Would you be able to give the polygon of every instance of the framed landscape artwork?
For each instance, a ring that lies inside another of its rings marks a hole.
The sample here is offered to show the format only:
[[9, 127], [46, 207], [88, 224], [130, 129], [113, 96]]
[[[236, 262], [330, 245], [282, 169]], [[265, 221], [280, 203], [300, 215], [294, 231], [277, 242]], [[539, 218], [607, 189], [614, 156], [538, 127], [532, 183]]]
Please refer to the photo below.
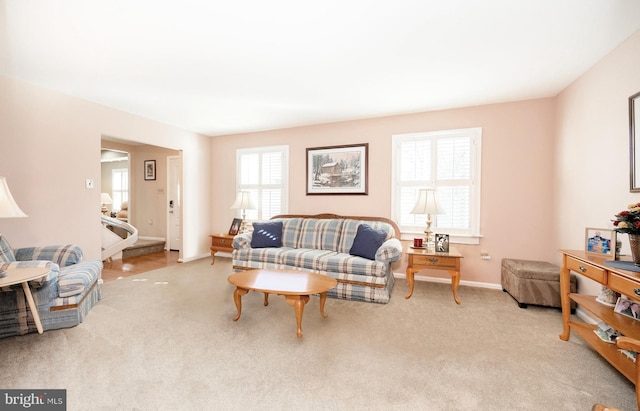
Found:
[[306, 177], [307, 195], [368, 195], [368, 144], [356, 144], [337, 146], [307, 148], [307, 173]]

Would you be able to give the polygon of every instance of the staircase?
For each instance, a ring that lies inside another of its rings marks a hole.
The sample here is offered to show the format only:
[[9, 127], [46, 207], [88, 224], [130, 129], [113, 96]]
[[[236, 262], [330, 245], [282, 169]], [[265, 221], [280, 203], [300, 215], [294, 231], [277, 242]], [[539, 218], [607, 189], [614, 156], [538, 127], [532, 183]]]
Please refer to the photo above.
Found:
[[153, 253], [160, 252], [164, 251], [165, 245], [165, 240], [144, 240], [138, 239], [134, 244], [122, 250], [122, 257], [123, 259], [131, 257], [135, 257]]

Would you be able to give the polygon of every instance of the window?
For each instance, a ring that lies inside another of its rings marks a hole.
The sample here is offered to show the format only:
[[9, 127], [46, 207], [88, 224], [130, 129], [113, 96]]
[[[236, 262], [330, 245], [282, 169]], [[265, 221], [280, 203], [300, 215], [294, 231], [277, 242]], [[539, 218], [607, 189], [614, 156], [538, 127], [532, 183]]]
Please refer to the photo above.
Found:
[[128, 187], [128, 169], [112, 169], [112, 193], [113, 205], [112, 209], [116, 211], [120, 210], [122, 202], [128, 201], [129, 190]]
[[[288, 169], [288, 146], [276, 146], [272, 147], [262, 147], [237, 150], [237, 191], [249, 191], [256, 210], [246, 210], [246, 219], [250, 221], [265, 221], [276, 215], [286, 213], [288, 209], [287, 205]], [[241, 217], [242, 210], [238, 210], [238, 217]]]
[[446, 213], [431, 216], [432, 223], [431, 227], [432, 231], [451, 235], [451, 241], [462, 243], [477, 244], [479, 239], [480, 191], [481, 127], [465, 129], [395, 135], [393, 136], [392, 213], [402, 232], [412, 235], [425, 232], [427, 215], [410, 214], [417, 199], [419, 189], [431, 187], [437, 189], [440, 204]]

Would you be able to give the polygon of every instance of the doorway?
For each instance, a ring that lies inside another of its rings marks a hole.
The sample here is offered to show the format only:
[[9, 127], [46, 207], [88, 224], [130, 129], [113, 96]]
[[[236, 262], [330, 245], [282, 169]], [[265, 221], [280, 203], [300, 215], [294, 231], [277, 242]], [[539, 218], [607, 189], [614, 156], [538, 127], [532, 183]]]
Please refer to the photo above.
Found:
[[180, 251], [182, 248], [182, 231], [181, 222], [182, 210], [181, 206], [182, 202], [182, 181], [181, 179], [182, 173], [180, 156], [169, 156], [167, 159], [167, 185], [168, 212], [167, 247], [170, 251]]
[[[136, 255], [144, 250], [144, 254], [156, 252], [158, 246], [165, 250], [177, 250], [176, 254], [181, 254], [181, 212], [174, 210], [181, 205], [181, 183], [182, 179], [181, 160], [181, 151], [104, 136], [102, 136], [102, 150], [124, 153], [128, 153], [128, 222], [138, 229], [138, 242], [136, 246]], [[173, 214], [177, 216], [176, 221], [170, 224], [169, 201], [174, 201]], [[153, 173], [149, 176], [146, 164], [153, 164]], [[107, 187], [107, 183], [103, 181], [103, 189]], [[169, 228], [173, 225], [173, 233]], [[103, 170], [103, 180], [106, 174]]]

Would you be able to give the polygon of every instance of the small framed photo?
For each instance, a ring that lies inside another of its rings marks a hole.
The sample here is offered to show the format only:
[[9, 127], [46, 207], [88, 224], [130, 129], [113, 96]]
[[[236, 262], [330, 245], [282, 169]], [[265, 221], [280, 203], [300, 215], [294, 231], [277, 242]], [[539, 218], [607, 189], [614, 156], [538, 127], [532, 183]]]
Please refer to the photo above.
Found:
[[239, 218], [234, 218], [230, 227], [228, 234], [231, 235], [237, 235], [241, 226], [242, 220]]
[[447, 234], [435, 234], [435, 251], [438, 252], [448, 253], [449, 251], [449, 235]]
[[615, 260], [616, 237], [616, 233], [613, 229], [593, 228], [585, 228], [585, 251], [590, 254], [606, 256], [610, 256]]
[[640, 320], [640, 302], [629, 299], [621, 296], [618, 300], [614, 309], [614, 312], [618, 313], [637, 320]]
[[145, 160], [144, 163], [144, 180], [156, 180], [156, 161], [154, 160]]

